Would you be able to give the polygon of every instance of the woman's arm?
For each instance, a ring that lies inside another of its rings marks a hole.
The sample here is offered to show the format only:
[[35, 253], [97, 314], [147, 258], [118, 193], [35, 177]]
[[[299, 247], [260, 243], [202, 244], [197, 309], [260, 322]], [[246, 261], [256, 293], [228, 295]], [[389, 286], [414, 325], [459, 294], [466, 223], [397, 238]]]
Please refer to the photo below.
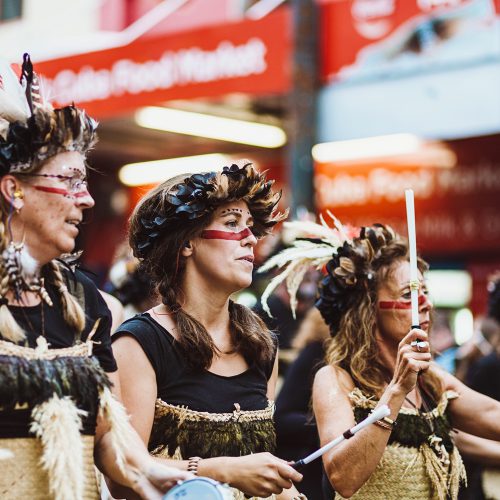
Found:
[[[372, 425], [358, 432], [355, 436], [332, 449], [323, 456], [324, 467], [330, 481], [335, 490], [345, 497], [350, 497], [365, 483], [377, 466], [383, 454], [391, 431]], [[354, 388], [351, 378], [346, 372], [338, 368], [328, 366], [319, 370], [315, 378], [313, 389], [313, 407], [318, 427], [321, 445], [324, 445], [355, 425], [354, 415], [348, 395]], [[393, 386], [386, 390], [379, 404], [389, 404], [391, 411], [391, 418], [395, 419], [404, 399], [404, 393], [398, 392]]]
[[469, 388], [452, 375], [442, 370], [437, 367], [433, 366], [443, 381], [446, 390], [452, 390], [458, 393], [459, 397], [450, 401], [449, 405], [453, 424], [456, 428], [470, 434], [487, 439], [496, 440], [500, 440], [500, 402], [494, 400]]
[[[188, 479], [192, 475], [173, 467], [167, 467], [156, 463], [150, 456], [144, 443], [131, 426], [128, 432], [128, 447], [125, 451], [125, 463], [123, 469], [118, 467], [115, 451], [106, 421], [100, 418], [97, 426], [94, 452], [96, 464], [103, 473], [109, 478], [112, 491], [117, 498], [135, 499], [140, 498], [161, 498], [165, 491], [172, 487], [180, 480]], [[118, 399], [120, 392], [120, 381], [116, 372], [107, 374], [113, 385], [113, 392]]]
[[[390, 430], [376, 425], [370, 425], [328, 452], [323, 457], [324, 466], [332, 486], [344, 497], [350, 497], [366, 482], [380, 462], [390, 435]], [[327, 366], [318, 371], [313, 386], [313, 406], [322, 446], [340, 435], [355, 424], [354, 415], [348, 395], [354, 388], [353, 380], [345, 371], [337, 367]], [[395, 420], [407, 394], [415, 387], [418, 372], [429, 369], [430, 354], [427, 343], [423, 352], [415, 352], [409, 344], [415, 339], [427, 341], [426, 332], [414, 329], [400, 343], [393, 379], [380, 398], [378, 406], [387, 404], [391, 412], [389, 417]]]
[[99, 291], [111, 313], [112, 321], [111, 329], [111, 333], [115, 332], [117, 328], [122, 324], [125, 319], [124, 308], [120, 301], [115, 297], [106, 292], [99, 290]]
[[500, 442], [489, 440], [459, 431], [454, 435], [454, 440], [462, 456], [479, 464], [487, 466], [500, 467]]
[[[302, 476], [285, 462], [268, 453], [259, 453], [242, 457], [220, 457], [200, 460], [198, 468], [199, 475], [209, 477], [223, 483], [228, 483], [253, 496], [268, 496], [272, 493], [279, 493], [285, 488], [291, 488], [290, 480], [299, 481]], [[157, 394], [156, 377], [152, 365], [138, 342], [132, 336], [124, 336], [117, 339], [112, 346], [118, 364], [122, 399], [131, 417], [131, 422], [144, 443], [148, 443], [153, 423], [155, 403]], [[157, 462], [187, 470], [188, 460], [181, 461], [156, 458]]]

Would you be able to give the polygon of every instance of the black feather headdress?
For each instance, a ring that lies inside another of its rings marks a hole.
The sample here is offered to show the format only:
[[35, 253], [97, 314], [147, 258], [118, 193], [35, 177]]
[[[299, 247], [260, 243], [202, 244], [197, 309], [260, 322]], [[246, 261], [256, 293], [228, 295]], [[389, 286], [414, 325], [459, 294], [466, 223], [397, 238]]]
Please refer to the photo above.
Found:
[[225, 168], [220, 172], [211, 172], [191, 175], [175, 186], [168, 195], [166, 208], [149, 220], [141, 219], [142, 228], [139, 241], [134, 250], [137, 257], [143, 258], [147, 255], [154, 244], [165, 234], [184, 224], [207, 219], [217, 206], [233, 201], [242, 200], [246, 202], [254, 220], [252, 231], [255, 236], [259, 237], [269, 233], [273, 226], [286, 217], [288, 212], [282, 213], [275, 211], [276, 207], [281, 197], [281, 192], [272, 192], [273, 181], [267, 181], [265, 174], [258, 171], [248, 162], [241, 167], [235, 164]]

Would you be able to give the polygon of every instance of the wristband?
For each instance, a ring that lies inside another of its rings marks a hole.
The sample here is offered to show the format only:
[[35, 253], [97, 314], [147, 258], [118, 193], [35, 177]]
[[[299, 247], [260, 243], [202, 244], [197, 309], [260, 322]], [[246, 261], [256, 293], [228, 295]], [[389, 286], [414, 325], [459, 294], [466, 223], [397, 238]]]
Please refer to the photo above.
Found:
[[199, 462], [201, 461], [201, 457], [196, 456], [194, 457], [190, 457], [188, 460], [188, 465], [187, 470], [197, 477], [198, 474], [198, 470]]

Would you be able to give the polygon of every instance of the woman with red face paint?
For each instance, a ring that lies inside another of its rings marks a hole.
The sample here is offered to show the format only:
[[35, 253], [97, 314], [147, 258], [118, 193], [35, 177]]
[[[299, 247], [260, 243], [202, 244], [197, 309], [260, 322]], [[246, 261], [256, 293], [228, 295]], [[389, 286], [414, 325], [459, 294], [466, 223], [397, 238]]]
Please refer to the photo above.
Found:
[[54, 108], [41, 98], [36, 77], [29, 56], [25, 54], [20, 83], [8, 64], [0, 61], [0, 464], [0, 497], [5, 499], [38, 498], [59, 500], [100, 498], [94, 463], [107, 475], [143, 498], [158, 498], [178, 480], [186, 477], [185, 471], [159, 466], [150, 456], [128, 422], [123, 408], [110, 391], [118, 389], [117, 365], [112, 353], [110, 335], [111, 316], [103, 300], [90, 280], [64, 258], [73, 252], [84, 211], [94, 206], [94, 201], [87, 188], [85, 156], [97, 140], [96, 131], [97, 123], [82, 110], [72, 106]]
[[471, 434], [471, 439], [489, 438], [500, 441], [500, 404], [470, 389], [431, 362], [429, 335], [432, 308], [423, 279], [427, 266], [423, 260], [418, 260], [420, 275], [419, 328], [412, 328], [411, 315], [409, 250], [407, 241], [394, 233], [388, 226], [376, 225], [362, 229], [352, 238], [335, 218], [336, 228], [331, 230], [323, 225], [302, 227], [309, 238], [298, 241], [292, 249], [274, 258], [266, 267], [286, 266], [281, 277], [293, 276], [310, 265], [326, 270], [316, 305], [330, 329], [331, 338], [327, 346], [326, 365], [316, 374], [313, 390], [313, 408], [322, 445], [327, 443], [364, 418], [375, 408], [385, 404], [391, 409], [391, 415], [364, 429], [322, 457], [327, 478], [336, 493], [330, 489], [329, 497], [380, 500], [403, 499], [407, 500], [456, 499], [465, 473], [460, 455], [452, 439], [452, 426]]
[[165, 182], [144, 197], [131, 216], [130, 245], [159, 292], [161, 303], [125, 322], [113, 336], [113, 347], [118, 362], [123, 398], [135, 427], [154, 456], [200, 475], [209, 477], [232, 486], [232, 498], [243, 499], [245, 495], [257, 498], [299, 498], [292, 482], [302, 477], [283, 460], [272, 455], [275, 445], [273, 418], [275, 384], [277, 375], [276, 340], [256, 314], [230, 299], [231, 294], [251, 285], [255, 245], [284, 215], [275, 211], [281, 194], [271, 191], [272, 183], [250, 165], [225, 167], [223, 171], [177, 177]]

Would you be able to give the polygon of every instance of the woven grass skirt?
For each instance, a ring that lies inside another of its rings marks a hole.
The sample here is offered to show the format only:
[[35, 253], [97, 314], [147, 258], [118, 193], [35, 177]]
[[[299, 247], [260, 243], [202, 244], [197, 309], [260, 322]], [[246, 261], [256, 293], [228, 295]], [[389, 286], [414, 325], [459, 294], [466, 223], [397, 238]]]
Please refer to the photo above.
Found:
[[[416, 448], [405, 447], [397, 444], [387, 446], [382, 458], [374, 472], [357, 493], [350, 497], [353, 500], [433, 500], [437, 499], [426, 471], [424, 459]], [[344, 498], [337, 493], [334, 500], [340, 500]]]
[[[0, 499], [5, 500], [19, 500], [23, 499], [36, 500], [49, 500], [53, 498], [49, 491], [48, 476], [41, 466], [40, 461], [42, 446], [37, 438], [5, 438], [0, 440], [0, 449], [10, 451], [14, 456], [0, 461]], [[82, 436], [83, 450], [84, 481], [84, 500], [98, 500], [100, 496], [96, 477], [93, 454], [94, 448], [94, 436]]]

